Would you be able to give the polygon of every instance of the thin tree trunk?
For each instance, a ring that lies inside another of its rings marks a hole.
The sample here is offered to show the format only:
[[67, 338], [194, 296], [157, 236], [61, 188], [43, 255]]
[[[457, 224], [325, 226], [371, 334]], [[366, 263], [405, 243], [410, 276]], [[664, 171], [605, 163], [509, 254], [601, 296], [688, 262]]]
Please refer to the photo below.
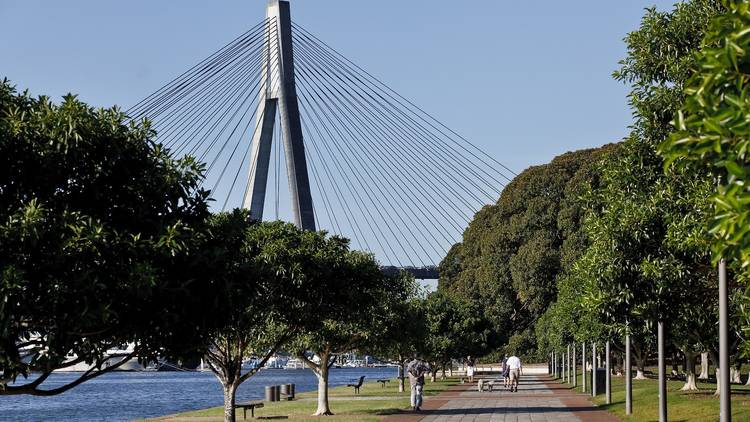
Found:
[[400, 392], [404, 392], [405, 390], [405, 368], [406, 362], [402, 359], [399, 364], [398, 375], [398, 391]]
[[318, 379], [318, 392], [317, 409], [313, 416], [333, 415], [329, 407], [328, 392], [328, 384], [329, 368], [328, 364], [329, 356], [328, 352], [319, 354], [320, 360], [319, 366], [315, 372]]
[[645, 373], [645, 361], [643, 358], [639, 358], [636, 354], [636, 367], [637, 371], [636, 376], [634, 379], [639, 380], [646, 380]]
[[223, 386], [224, 400], [224, 422], [235, 422], [235, 397], [237, 386], [233, 383], [224, 384], [222, 381]]
[[741, 363], [739, 361], [735, 363], [731, 369], [732, 374], [731, 375], [731, 383], [737, 384], [741, 384], [741, 375], [740, 371]]
[[645, 357], [646, 359], [645, 353], [637, 343], [634, 343], [633, 352], [635, 358], [636, 364], [636, 376], [632, 379], [639, 380], [643, 380], [647, 379], [644, 374], [645, 364]]
[[446, 366], [447, 365], [443, 364], [441, 370], [441, 380], [444, 380], [446, 377]]
[[686, 347], [683, 351], [685, 358], [685, 366], [684, 368], [686, 376], [686, 380], [685, 385], [681, 389], [681, 391], [697, 391], [698, 389], [696, 382], [695, 363], [696, 353]]
[[718, 366], [718, 364], [715, 369], [716, 381], [717, 379], [716, 385], [716, 389], [714, 395], [714, 396], [718, 397], [720, 396], [721, 388], [720, 389], [721, 383], [719, 382], [720, 378], [720, 370]]
[[698, 379], [705, 380], [709, 378], [708, 373], [709, 373], [709, 369], [708, 352], [701, 352], [701, 372], [698, 378]]

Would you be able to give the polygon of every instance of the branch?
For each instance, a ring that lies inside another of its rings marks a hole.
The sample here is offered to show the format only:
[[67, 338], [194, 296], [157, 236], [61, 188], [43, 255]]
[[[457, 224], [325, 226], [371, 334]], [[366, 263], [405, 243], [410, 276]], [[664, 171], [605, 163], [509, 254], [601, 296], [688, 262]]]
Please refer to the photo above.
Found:
[[307, 358], [304, 354], [304, 352], [300, 352], [297, 356], [310, 368], [314, 371], [320, 371], [320, 366], [316, 364], [311, 360]]
[[256, 368], [251, 369], [246, 373], [240, 376], [239, 383], [241, 383], [245, 381], [260, 370], [267, 362], [273, 354], [275, 354], [282, 345], [288, 341], [291, 336], [292, 335], [288, 333], [281, 336], [281, 337], [268, 352], [264, 357], [259, 363]]
[[[103, 360], [88, 370], [76, 380], [60, 387], [49, 390], [40, 390], [36, 388], [39, 385], [50, 375], [52, 371], [46, 372], [33, 382], [22, 386], [7, 386], [2, 390], [0, 390], [0, 395], [6, 395], [29, 394], [35, 396], [52, 396], [63, 393], [84, 382], [115, 370], [137, 356], [138, 350], [135, 350], [127, 355], [116, 355], [110, 356]], [[119, 356], [124, 356], [120, 362], [101, 369], [101, 365], [108, 360]]]

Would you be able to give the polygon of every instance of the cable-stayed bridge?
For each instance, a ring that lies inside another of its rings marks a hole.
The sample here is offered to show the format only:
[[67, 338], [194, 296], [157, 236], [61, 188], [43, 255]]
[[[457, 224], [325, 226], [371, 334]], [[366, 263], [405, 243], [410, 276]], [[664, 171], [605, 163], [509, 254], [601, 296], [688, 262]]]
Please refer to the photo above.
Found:
[[[210, 190], [216, 211], [243, 206], [257, 219], [288, 219], [304, 229], [322, 229], [351, 238], [353, 247], [373, 252], [388, 271], [403, 267], [419, 278], [437, 278], [436, 264], [459, 238], [474, 213], [484, 205], [495, 202], [504, 186], [515, 173], [302, 27], [291, 20], [288, 1], [269, 0], [266, 18], [126, 111], [133, 120], [150, 119], [158, 141], [178, 155], [191, 154], [207, 164], [204, 186]], [[289, 185], [289, 196], [280, 193], [283, 184]]]

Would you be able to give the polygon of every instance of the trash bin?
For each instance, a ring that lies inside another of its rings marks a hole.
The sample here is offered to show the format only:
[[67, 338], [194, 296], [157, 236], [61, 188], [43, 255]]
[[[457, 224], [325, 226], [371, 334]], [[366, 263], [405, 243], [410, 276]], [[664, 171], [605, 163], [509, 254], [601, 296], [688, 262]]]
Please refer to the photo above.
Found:
[[596, 378], [596, 391], [597, 395], [601, 395], [605, 394], [606, 382], [606, 368], [597, 368], [596, 375], [595, 380]]
[[275, 394], [275, 390], [274, 386], [265, 386], [264, 396], [264, 400], [268, 402], [272, 402], [277, 401], [277, 398]]
[[286, 400], [290, 401], [294, 399], [294, 384], [282, 384], [281, 386], [281, 390], [280, 392], [281, 396], [286, 397]]

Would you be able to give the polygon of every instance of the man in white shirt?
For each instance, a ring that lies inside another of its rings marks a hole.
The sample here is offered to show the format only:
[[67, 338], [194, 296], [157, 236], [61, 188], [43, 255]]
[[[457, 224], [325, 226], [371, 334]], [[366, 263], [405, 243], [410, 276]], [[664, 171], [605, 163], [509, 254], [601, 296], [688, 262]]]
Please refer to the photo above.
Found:
[[519, 376], [522, 375], [522, 365], [520, 360], [517, 356], [513, 355], [507, 360], [506, 364], [508, 365], [512, 392], [517, 392], [518, 388], [518, 384]]

